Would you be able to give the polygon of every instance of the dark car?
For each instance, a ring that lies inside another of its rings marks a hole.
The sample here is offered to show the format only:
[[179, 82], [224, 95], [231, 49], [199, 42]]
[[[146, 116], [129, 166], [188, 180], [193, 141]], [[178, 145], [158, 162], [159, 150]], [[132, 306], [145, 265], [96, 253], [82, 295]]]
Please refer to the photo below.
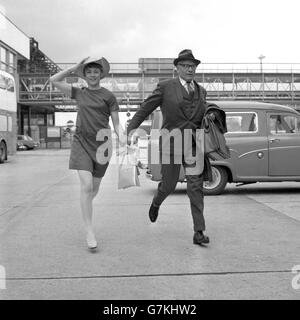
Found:
[[[204, 182], [204, 190], [206, 194], [218, 194], [222, 193], [227, 183], [234, 183], [245, 184], [259, 182], [300, 181], [300, 114], [292, 108], [280, 105], [250, 101], [218, 101], [216, 102], [226, 113], [226, 120], [228, 132], [225, 134], [226, 140], [231, 152], [231, 157], [227, 159], [211, 161], [212, 166], [213, 182]], [[151, 147], [157, 146], [154, 150], [158, 150], [158, 136], [154, 134], [152, 129], [157, 129], [161, 128], [162, 122], [162, 116], [161, 111], [155, 111], [152, 115], [153, 118], [148, 148], [148, 173], [152, 180], [156, 181], [160, 181], [161, 177], [161, 165], [150, 161], [155, 153], [151, 154]], [[180, 175], [179, 181], [185, 181], [185, 176], [182, 168]]]
[[39, 142], [34, 141], [30, 136], [26, 135], [18, 135], [17, 138], [17, 150], [26, 150], [33, 149], [37, 147], [39, 147]]

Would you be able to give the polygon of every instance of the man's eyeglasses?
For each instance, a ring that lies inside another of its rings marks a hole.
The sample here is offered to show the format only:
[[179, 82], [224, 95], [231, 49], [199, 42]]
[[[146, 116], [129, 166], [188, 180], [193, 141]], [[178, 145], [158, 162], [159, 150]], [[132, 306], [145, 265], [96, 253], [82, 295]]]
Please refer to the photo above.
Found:
[[179, 63], [178, 65], [182, 66], [184, 69], [188, 70], [190, 68], [193, 70], [195, 70], [197, 66], [196, 65], [184, 64]]

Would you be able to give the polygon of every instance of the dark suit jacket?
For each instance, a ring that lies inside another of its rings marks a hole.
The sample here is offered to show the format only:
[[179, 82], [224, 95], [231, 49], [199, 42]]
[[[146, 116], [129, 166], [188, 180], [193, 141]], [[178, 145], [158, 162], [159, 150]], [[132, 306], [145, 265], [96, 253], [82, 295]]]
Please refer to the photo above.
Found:
[[[160, 106], [163, 118], [162, 129], [167, 129], [169, 133], [173, 130], [176, 141], [176, 134], [181, 135], [184, 129], [190, 129], [194, 130], [200, 128], [206, 106], [206, 90], [195, 82], [195, 86], [197, 86], [199, 94], [198, 100], [196, 100], [196, 106], [193, 113], [189, 118], [185, 115], [184, 108], [185, 101], [184, 103], [182, 88], [179, 78], [165, 80], [159, 83], [153, 92], [143, 103], [132, 119], [127, 129], [128, 133], [137, 128], [156, 108]], [[164, 148], [164, 141], [170, 141], [168, 136], [164, 140], [164, 130], [161, 130], [162, 141], [162, 152], [176, 153], [178, 149], [183, 154], [185, 146], [182, 143], [179, 149], [171, 143], [170, 148]]]

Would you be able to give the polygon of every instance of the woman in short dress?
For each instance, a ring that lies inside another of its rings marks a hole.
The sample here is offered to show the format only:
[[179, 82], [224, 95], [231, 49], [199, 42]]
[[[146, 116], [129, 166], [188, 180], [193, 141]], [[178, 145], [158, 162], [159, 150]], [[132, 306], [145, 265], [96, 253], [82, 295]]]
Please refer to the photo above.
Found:
[[[99, 190], [99, 186], [108, 166], [112, 151], [111, 135], [109, 123], [109, 117], [111, 117], [114, 129], [119, 138], [120, 144], [125, 144], [126, 140], [123, 130], [119, 123], [119, 107], [115, 96], [108, 90], [100, 85], [100, 80], [107, 76], [110, 68], [108, 61], [103, 57], [99, 59], [86, 58], [76, 65], [60, 72], [54, 75], [50, 78], [51, 83], [61, 91], [77, 101], [78, 109], [76, 128], [72, 144], [69, 164], [69, 168], [77, 170], [80, 181], [80, 202], [82, 214], [86, 231], [86, 237], [88, 248], [93, 249], [97, 248], [97, 243], [92, 224], [93, 208], [92, 202]], [[75, 87], [65, 82], [64, 79], [75, 75], [81, 77], [86, 81], [87, 87], [81, 88]]]

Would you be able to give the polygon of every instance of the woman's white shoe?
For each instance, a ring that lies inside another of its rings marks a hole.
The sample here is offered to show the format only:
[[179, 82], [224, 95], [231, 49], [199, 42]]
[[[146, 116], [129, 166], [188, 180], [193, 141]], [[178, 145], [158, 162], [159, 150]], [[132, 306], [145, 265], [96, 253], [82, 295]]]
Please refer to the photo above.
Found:
[[95, 237], [94, 234], [87, 234], [86, 241], [87, 239], [87, 244], [89, 249], [93, 249], [97, 248], [97, 242]]

